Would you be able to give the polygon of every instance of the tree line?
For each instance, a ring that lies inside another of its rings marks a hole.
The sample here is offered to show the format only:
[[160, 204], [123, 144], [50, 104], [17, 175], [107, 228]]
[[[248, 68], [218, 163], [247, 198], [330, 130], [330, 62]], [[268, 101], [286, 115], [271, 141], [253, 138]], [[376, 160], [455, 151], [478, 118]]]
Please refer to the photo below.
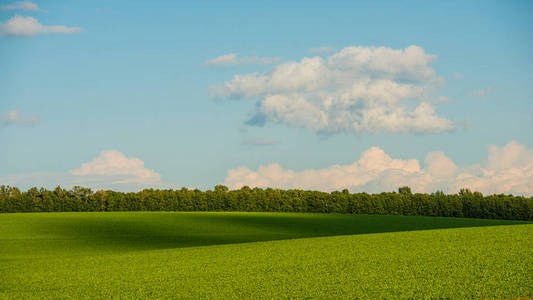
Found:
[[218, 185], [212, 190], [204, 191], [184, 188], [176, 190], [145, 189], [141, 191], [128, 193], [105, 190], [92, 191], [92, 189], [76, 186], [69, 190], [57, 187], [53, 190], [31, 188], [24, 192], [15, 187], [1, 185], [0, 190], [0, 212], [66, 212], [77, 211], [82, 212], [105, 211], [236, 211], [259, 212], [304, 212], [360, 214], [383, 214], [421, 216], [457, 217], [518, 220], [533, 220], [533, 197], [527, 197], [501, 194], [485, 196], [481, 193], [463, 189], [458, 194], [446, 194], [441, 191], [429, 194], [411, 193], [410, 187], [400, 187], [397, 192], [386, 192], [377, 194], [359, 193], [351, 193], [347, 190], [330, 192], [309, 191], [294, 189], [286, 190], [243, 187], [237, 190], [229, 190], [226, 186]]

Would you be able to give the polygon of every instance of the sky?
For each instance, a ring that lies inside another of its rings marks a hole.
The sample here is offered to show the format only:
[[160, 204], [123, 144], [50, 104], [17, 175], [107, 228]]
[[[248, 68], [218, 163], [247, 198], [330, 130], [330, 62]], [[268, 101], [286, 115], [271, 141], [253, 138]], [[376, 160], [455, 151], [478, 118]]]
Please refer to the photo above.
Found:
[[20, 2], [0, 0], [0, 183], [24, 188], [80, 185], [97, 189], [136, 191], [145, 188], [189, 188], [210, 189], [221, 183], [235, 190], [245, 185], [253, 187], [296, 188], [329, 191], [347, 189], [353, 192], [383, 192], [407, 185], [417, 192], [445, 191], [452, 194], [465, 187], [485, 193], [508, 193], [533, 197], [533, 1], [332, 1], [243, 1], [239, 2], [165, 1], [46, 1]]

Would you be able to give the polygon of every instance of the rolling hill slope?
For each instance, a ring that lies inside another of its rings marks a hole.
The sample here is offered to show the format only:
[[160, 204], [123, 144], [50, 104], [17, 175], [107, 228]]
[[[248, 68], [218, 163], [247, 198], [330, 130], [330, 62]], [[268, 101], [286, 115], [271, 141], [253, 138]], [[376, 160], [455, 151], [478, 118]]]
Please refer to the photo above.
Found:
[[533, 296], [530, 274], [533, 268], [532, 249], [533, 224], [512, 221], [394, 216], [361, 215], [253, 213], [162, 213], [137, 212], [133, 213], [86, 213], [0, 214], [0, 296], [7, 298], [108, 297], [112, 296], [137, 297], [252, 297], [256, 298], [307, 297], [331, 298], [352, 297], [492, 297]]

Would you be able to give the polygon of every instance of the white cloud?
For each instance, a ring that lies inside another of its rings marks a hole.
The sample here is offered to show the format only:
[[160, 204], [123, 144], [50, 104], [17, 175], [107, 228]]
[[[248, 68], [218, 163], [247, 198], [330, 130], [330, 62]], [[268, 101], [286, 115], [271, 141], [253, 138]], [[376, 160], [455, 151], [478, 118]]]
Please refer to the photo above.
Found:
[[29, 16], [25, 16], [15, 15], [4, 23], [0, 23], [0, 36], [17, 36], [32, 37], [36, 35], [43, 34], [50, 34], [54, 33], [61, 34], [68, 34], [80, 32], [82, 30], [78, 27], [69, 27], [60, 25], [52, 26], [48, 26], [40, 24], [37, 19]]
[[500, 148], [494, 145], [489, 145], [489, 153], [488, 158], [487, 167], [492, 170], [503, 170], [513, 168], [519, 168], [523, 166], [528, 164], [533, 163], [533, 149], [529, 149], [523, 145], [519, 144], [515, 141], [511, 141], [506, 145], [504, 147]]
[[18, 125], [29, 126], [33, 125], [38, 124], [40, 120], [39, 116], [35, 115], [25, 115], [21, 114], [18, 110], [12, 110], [0, 116], [0, 127], [12, 125]]
[[229, 170], [224, 184], [234, 189], [247, 185], [251, 187], [268, 187], [289, 189], [293, 188], [328, 191], [339, 190], [347, 188], [352, 191], [379, 192], [396, 190], [400, 186], [408, 185], [416, 192], [433, 192], [437, 190], [443, 190], [450, 193], [456, 193], [462, 188], [467, 188], [487, 194], [500, 193], [510, 193], [522, 195], [533, 195], [533, 150], [512, 141], [503, 147], [490, 146], [488, 161], [485, 166], [475, 165], [460, 168], [442, 152], [432, 152], [427, 155], [424, 161], [424, 168], [420, 167], [419, 161], [415, 159], [393, 159], [378, 147], [373, 147], [363, 152], [357, 161], [348, 165], [334, 165], [323, 169], [296, 171], [284, 169], [278, 164], [271, 164], [259, 167], [257, 171], [244, 167]]
[[514, 141], [512, 141], [502, 147], [499, 147], [494, 145], [490, 145], [488, 159], [485, 167], [470, 167], [475, 171], [467, 170], [458, 175], [455, 186], [466, 186], [474, 190], [484, 191], [488, 193], [512, 193], [533, 196], [533, 149], [529, 149], [523, 145], [521, 145]]
[[422, 48], [413, 45], [403, 49], [393, 49], [385, 47], [347, 47], [328, 58], [328, 65], [337, 69], [356, 71], [357, 74], [369, 74], [373, 76], [422, 81], [435, 80], [435, 72], [430, 65], [436, 60], [437, 56], [426, 54]]
[[242, 143], [243, 145], [256, 146], [269, 146], [277, 144], [277, 143], [275, 140], [271, 139], [245, 139], [247, 140], [243, 140]]
[[28, 1], [23, 1], [21, 2], [14, 2], [13, 4], [5, 5], [0, 5], [0, 10], [5, 11], [13, 10], [34, 11], [43, 11], [44, 13], [44, 10], [40, 8], [39, 7], [38, 5], [32, 2]]
[[322, 55], [327, 54], [333, 51], [333, 48], [328, 46], [320, 46], [322, 47], [311, 48], [307, 51], [312, 54]]
[[242, 64], [259, 65], [273, 64], [277, 63], [281, 60], [276, 57], [272, 58], [266, 57], [260, 57], [256, 56], [244, 57], [239, 58], [236, 53], [231, 53], [214, 58], [209, 60], [204, 63], [204, 66], [229, 66]]
[[455, 163], [442, 152], [440, 151], [436, 151], [428, 154], [424, 161], [426, 168], [427, 173], [434, 176], [439, 177], [447, 177], [452, 176], [456, 173], [458, 168]]
[[433, 91], [443, 83], [442, 78], [437, 77], [431, 65], [437, 56], [426, 54], [421, 47], [411, 46], [404, 49], [394, 49], [382, 47], [347, 47], [325, 59], [320, 57], [304, 58], [297, 62], [289, 62], [278, 65], [266, 72], [241, 75], [235, 75], [233, 79], [220, 86], [211, 86], [209, 92], [215, 98], [244, 99], [260, 98], [255, 115], [247, 124], [261, 124], [267, 121], [308, 128], [316, 132], [329, 133], [347, 132], [356, 133], [400, 132], [405, 133], [436, 133], [453, 130], [455, 126], [453, 122], [443, 117], [438, 116], [433, 103], [439, 102], [439, 96], [432, 100]]
[[114, 179], [112, 183], [125, 184], [131, 183], [140, 184], [157, 184], [161, 182], [161, 176], [157, 173], [144, 167], [144, 162], [137, 158], [129, 158], [120, 152], [115, 150], [107, 150], [102, 152], [90, 162], [82, 164], [80, 168], [70, 171], [70, 174], [77, 176], [101, 176]]

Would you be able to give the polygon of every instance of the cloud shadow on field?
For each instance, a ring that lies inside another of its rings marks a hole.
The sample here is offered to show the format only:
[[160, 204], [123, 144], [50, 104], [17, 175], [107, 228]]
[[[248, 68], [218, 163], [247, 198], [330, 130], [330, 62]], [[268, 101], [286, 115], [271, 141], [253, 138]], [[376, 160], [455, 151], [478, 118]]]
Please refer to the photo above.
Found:
[[[149, 250], [215, 245], [303, 238], [405, 231], [486, 226], [520, 224], [527, 223], [518, 221], [473, 219], [430, 217], [364, 215], [276, 213], [214, 213], [168, 212], [139, 212], [129, 213], [114, 212], [110, 213], [71, 213], [25, 214], [17, 215], [19, 222], [26, 222], [25, 239], [41, 242], [54, 249], [54, 253], [61, 252], [73, 254]], [[11, 226], [17, 226], [15, 221]]]

